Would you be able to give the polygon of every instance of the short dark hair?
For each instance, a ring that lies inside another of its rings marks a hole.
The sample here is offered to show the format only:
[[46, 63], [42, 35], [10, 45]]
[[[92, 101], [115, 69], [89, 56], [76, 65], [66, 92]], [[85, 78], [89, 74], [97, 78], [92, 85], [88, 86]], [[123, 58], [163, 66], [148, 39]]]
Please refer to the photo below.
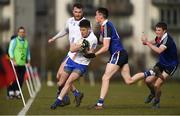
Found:
[[81, 27], [90, 28], [91, 26], [90, 21], [86, 19], [84, 19], [80, 21], [79, 26]]
[[20, 29], [26, 30], [25, 29], [23, 26], [20, 26], [18, 29], [18, 33]]
[[158, 22], [155, 27], [162, 28], [163, 30], [167, 30], [167, 24], [164, 22]]
[[95, 11], [99, 11], [97, 12], [102, 13], [103, 16], [106, 20], [108, 18], [109, 14], [108, 9], [106, 8], [101, 7], [99, 8]]
[[73, 8], [76, 7], [79, 9], [83, 9], [83, 5], [79, 3], [75, 3], [73, 6]]

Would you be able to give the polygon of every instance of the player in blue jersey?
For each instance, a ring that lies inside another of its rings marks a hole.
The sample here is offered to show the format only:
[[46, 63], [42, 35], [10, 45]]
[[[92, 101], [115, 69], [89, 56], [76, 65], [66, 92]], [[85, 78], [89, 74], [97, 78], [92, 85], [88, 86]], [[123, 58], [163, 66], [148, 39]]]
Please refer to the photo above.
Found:
[[145, 36], [141, 39], [145, 46], [146, 45], [152, 50], [158, 54], [159, 54], [159, 59], [153, 68], [153, 69], [143, 72], [145, 73], [140, 73], [137, 75], [141, 75], [141, 76], [146, 78], [145, 81], [147, 85], [150, 90], [150, 94], [148, 96], [145, 100], [145, 103], [150, 103], [152, 100], [152, 104], [154, 108], [159, 108], [160, 106], [161, 87], [168, 78], [168, 77], [173, 75], [173, 74], [176, 70], [179, 63], [178, 58], [176, 45], [173, 39], [167, 32], [167, 27], [166, 23], [160, 22], [156, 24], [156, 26], [155, 30], [156, 36], [155, 40], [149, 42]]
[[[55, 102], [51, 105], [51, 109], [55, 109], [63, 103], [63, 99], [66, 94], [72, 85], [75, 80], [76, 80], [86, 72], [91, 59], [86, 58], [82, 55], [85, 53], [89, 51], [93, 52], [95, 49], [97, 45], [97, 39], [93, 32], [91, 28], [90, 21], [89, 21], [85, 19], [81, 21], [80, 20], [79, 27], [80, 25], [80, 30], [82, 37], [83, 38], [75, 38], [74, 42], [70, 44], [70, 49], [71, 53], [70, 53], [66, 63], [64, 67], [64, 70], [60, 79], [61, 85], [64, 85], [62, 89]], [[80, 98], [78, 104], [75, 106], [79, 106], [81, 102], [81, 99]], [[80, 93], [78, 93], [75, 95], [80, 97]]]
[[[74, 42], [75, 38], [81, 38], [80, 28], [79, 26], [79, 22], [84, 19], [86, 19], [82, 16], [84, 15], [83, 6], [81, 4], [77, 3], [76, 2], [73, 6], [72, 13], [73, 17], [72, 17], [67, 20], [65, 28], [60, 31], [60, 32], [50, 39], [47, 41], [50, 43], [56, 40], [57, 39], [64, 37], [66, 35], [68, 35], [69, 43], [70, 45]], [[68, 59], [70, 54], [72, 54], [71, 51], [69, 51], [67, 56], [66, 56], [61, 64], [57, 73], [57, 77], [56, 75], [58, 81], [58, 85], [57, 96], [60, 93], [64, 85], [61, 85], [60, 87], [60, 80], [61, 76], [64, 71], [64, 66], [66, 63], [67, 59]], [[82, 99], [84, 95], [83, 94], [83, 93], [78, 90], [74, 85], [72, 85], [71, 90], [73, 94], [75, 97], [76, 105], [77, 106]], [[68, 95], [67, 94], [64, 98], [64, 105], [61, 106], [68, 105], [70, 104], [70, 99]], [[80, 94], [81, 97], [76, 96], [78, 94]]]
[[115, 73], [120, 69], [121, 73], [122, 76], [126, 84], [129, 84], [130, 79], [131, 79], [129, 66], [128, 63], [128, 55], [121, 42], [121, 39], [118, 34], [113, 24], [107, 19], [108, 17], [108, 10], [105, 8], [101, 8], [97, 9], [95, 18], [97, 23], [99, 23], [101, 26], [100, 40], [103, 44], [102, 46], [97, 52], [93, 53], [89, 53], [84, 56], [88, 58], [93, 58], [108, 51], [110, 52], [110, 58], [106, 66], [105, 72], [103, 75], [102, 80], [102, 84], [101, 88], [100, 97], [96, 105], [95, 104], [95, 109], [102, 109], [103, 107], [103, 103], [108, 91], [109, 85], [110, 80]]

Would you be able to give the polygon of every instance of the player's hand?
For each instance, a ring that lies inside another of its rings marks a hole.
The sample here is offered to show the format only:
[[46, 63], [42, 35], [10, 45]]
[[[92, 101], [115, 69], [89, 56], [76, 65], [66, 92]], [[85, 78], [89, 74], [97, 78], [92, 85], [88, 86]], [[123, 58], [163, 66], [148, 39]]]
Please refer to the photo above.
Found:
[[144, 31], [141, 37], [141, 42], [142, 40], [143, 45], [147, 45], [147, 40], [148, 42], [147, 37], [148, 36], [144, 34]]
[[146, 41], [142, 41], [143, 45], [147, 45], [147, 42]]
[[96, 57], [95, 53], [89, 53], [82, 55], [86, 58], [95, 58]]
[[48, 42], [49, 43], [53, 42], [54, 40], [53, 39], [49, 39]]
[[25, 65], [28, 67], [32, 66], [31, 65], [29, 62]]
[[82, 43], [81, 47], [86, 48], [90, 47], [89, 46], [89, 42], [88, 41], [84, 39]]
[[80, 47], [80, 51], [84, 53], [86, 53], [89, 49], [90, 44], [89, 43], [87, 40], [83, 39], [83, 40], [80, 45], [82, 45]]

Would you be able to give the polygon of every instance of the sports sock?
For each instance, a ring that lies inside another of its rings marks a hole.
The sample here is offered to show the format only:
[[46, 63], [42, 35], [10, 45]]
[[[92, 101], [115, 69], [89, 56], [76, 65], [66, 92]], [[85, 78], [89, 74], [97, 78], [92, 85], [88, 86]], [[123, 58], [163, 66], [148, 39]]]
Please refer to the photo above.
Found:
[[74, 96], [79, 96], [80, 94], [81, 93], [77, 90], [74, 90], [73, 93]]
[[69, 98], [70, 97], [66, 94], [63, 99], [65, 101], [67, 101]]
[[154, 103], [159, 103], [160, 101], [160, 99], [156, 98], [154, 99]]
[[100, 98], [99, 99], [97, 105], [100, 106], [102, 106], [104, 102], [104, 99]]
[[62, 99], [58, 97], [55, 102], [56, 105], [58, 105], [62, 104]]
[[147, 70], [149, 71], [145, 71], [144, 74], [145, 78], [147, 78], [149, 76], [155, 76], [155, 74], [153, 70]]

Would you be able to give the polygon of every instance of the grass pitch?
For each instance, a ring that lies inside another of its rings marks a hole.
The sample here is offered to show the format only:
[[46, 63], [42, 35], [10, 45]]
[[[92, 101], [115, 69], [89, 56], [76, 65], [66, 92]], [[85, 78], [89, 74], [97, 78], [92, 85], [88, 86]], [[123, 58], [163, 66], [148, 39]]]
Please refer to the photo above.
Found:
[[[151, 104], [144, 104], [144, 97], [148, 95], [148, 91], [147, 87], [143, 84], [139, 86], [137, 84], [129, 86], [124, 84], [124, 83], [119, 82], [115, 83], [111, 82], [109, 90], [108, 95], [105, 101], [105, 109], [101, 110], [89, 109], [88, 107], [95, 104], [98, 99], [100, 91], [100, 84], [96, 84], [94, 87], [90, 87], [89, 83], [79, 83], [81, 84], [76, 83], [77, 88], [84, 93], [84, 97], [82, 103], [80, 107], [75, 107], [75, 104], [73, 102], [74, 98], [71, 92], [70, 94], [69, 94], [71, 98], [71, 104], [65, 107], [59, 107], [55, 110], [50, 110], [50, 106], [55, 100], [56, 90], [56, 86], [52, 87], [47, 87], [44, 83], [41, 89], [33, 103], [27, 113], [27, 115], [173, 115], [171, 114], [176, 115], [180, 114], [180, 90], [179, 92], [180, 84], [177, 82], [166, 82], [162, 89], [161, 108], [157, 110], [158, 109], [153, 109], [151, 108]], [[18, 114], [23, 107], [22, 101], [20, 100], [7, 100], [6, 97], [6, 91], [4, 90], [0, 90], [0, 115], [14, 115]], [[24, 93], [26, 102], [29, 97], [28, 93], [27, 92], [26, 86], [25, 84], [23, 89]]]

